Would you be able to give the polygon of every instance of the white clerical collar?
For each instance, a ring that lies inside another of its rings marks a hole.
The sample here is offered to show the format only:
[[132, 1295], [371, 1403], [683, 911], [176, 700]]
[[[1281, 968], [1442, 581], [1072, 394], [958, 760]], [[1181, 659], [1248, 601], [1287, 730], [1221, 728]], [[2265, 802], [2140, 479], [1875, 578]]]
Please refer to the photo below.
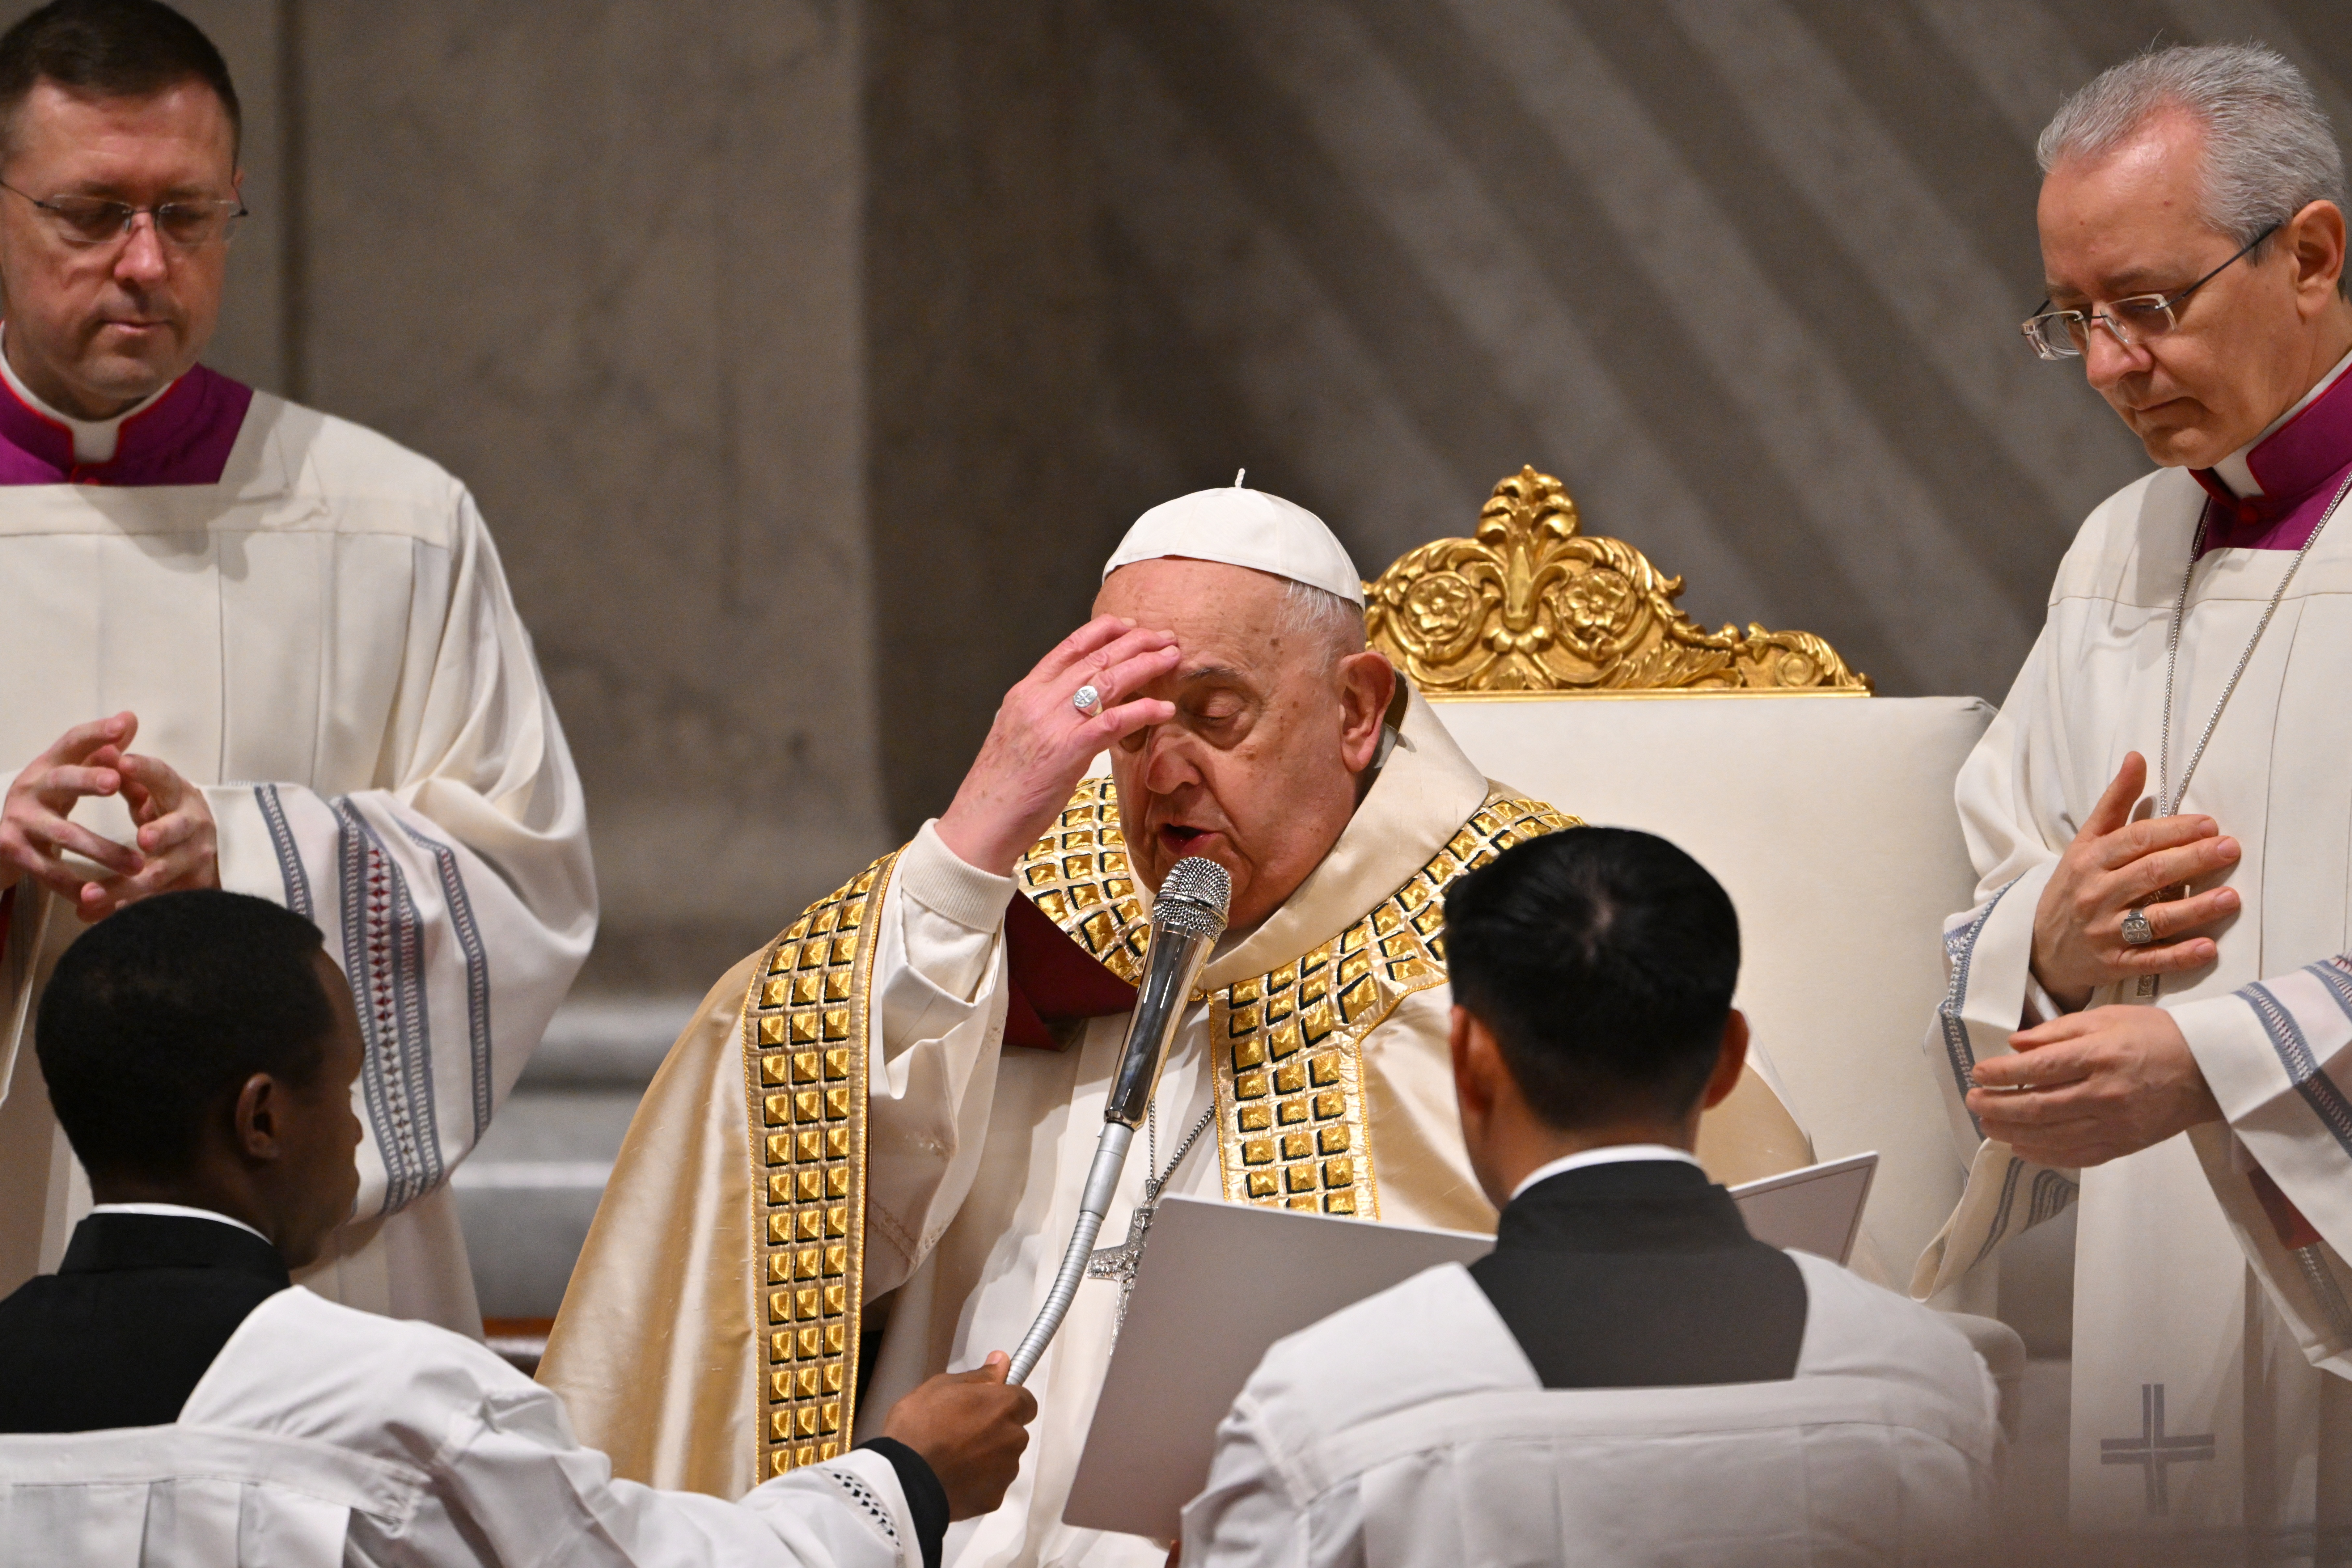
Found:
[[1654, 1142], [1601, 1146], [1565, 1156], [1539, 1166], [1521, 1180], [1510, 1195], [1514, 1201], [1536, 1184], [1574, 1170], [1610, 1163], [1656, 1161], [1674, 1161], [1698, 1167], [1700, 1163], [1689, 1151]]
[[236, 1227], [267, 1242], [268, 1238], [247, 1223], [214, 1210], [166, 1203], [121, 1203], [96, 1205], [89, 1212], [93, 1215], [137, 1215], [207, 1219]]
[[2268, 425], [2254, 440], [2214, 464], [2213, 471], [2239, 498], [2263, 495], [2263, 489], [2252, 473], [2248, 458], [2252, 449], [2326, 392], [2352, 366], [2352, 351], [2348, 353], [2294, 405]]
[[7, 361], [5, 352], [5, 325], [0, 325], [0, 374], [12, 392], [37, 415], [67, 428], [72, 435], [76, 463], [92, 465], [110, 462], [117, 453], [121, 424], [152, 405], [171, 389], [172, 383], [109, 420], [94, 421], [80, 420], [53, 408], [28, 388]]

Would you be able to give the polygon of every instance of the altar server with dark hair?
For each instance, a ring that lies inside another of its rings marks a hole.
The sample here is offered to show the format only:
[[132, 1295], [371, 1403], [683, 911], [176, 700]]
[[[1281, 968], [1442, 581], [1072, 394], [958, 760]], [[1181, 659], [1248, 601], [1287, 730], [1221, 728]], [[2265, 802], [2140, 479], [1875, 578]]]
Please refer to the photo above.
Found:
[[1727, 895], [1695, 860], [1661, 838], [1626, 829], [1579, 828], [1523, 843], [1454, 882], [1445, 899], [1454, 1076], [1469, 1164], [1501, 1215], [1495, 1251], [1471, 1265], [1434, 1268], [1276, 1343], [1222, 1425], [1207, 1488], [1183, 1512], [1186, 1568], [1269, 1568], [1370, 1562], [1410, 1567], [1503, 1563], [1868, 1565], [1969, 1562], [1987, 1522], [2000, 1442], [1994, 1384], [1969, 1340], [1936, 1313], [1819, 1258], [1759, 1243], [1690, 1152], [1703, 1110], [1730, 1091], [1747, 1055], [1748, 1027], [1731, 1003], [1740, 957], [1738, 921]]
[[73, 1563], [88, 1568], [324, 1568], [330, 1564], [673, 1564], [679, 1568], [937, 1567], [948, 1522], [993, 1508], [1013, 1476], [1034, 1400], [1003, 1383], [1003, 1357], [973, 1373], [930, 1379], [896, 1405], [874, 1441], [728, 1501], [614, 1480], [604, 1456], [575, 1441], [560, 1399], [471, 1340], [421, 1322], [394, 1322], [324, 1300], [289, 1279], [326, 1244], [362, 1184], [352, 1156], [364, 1137], [351, 1098], [365, 1047], [352, 999], [314, 925], [272, 902], [236, 894], [189, 890], [139, 902], [83, 937], [61, 958], [40, 1007], [37, 1041], [56, 1111], [100, 1199], [77, 1228], [61, 1267], [0, 1300], [0, 1563]]

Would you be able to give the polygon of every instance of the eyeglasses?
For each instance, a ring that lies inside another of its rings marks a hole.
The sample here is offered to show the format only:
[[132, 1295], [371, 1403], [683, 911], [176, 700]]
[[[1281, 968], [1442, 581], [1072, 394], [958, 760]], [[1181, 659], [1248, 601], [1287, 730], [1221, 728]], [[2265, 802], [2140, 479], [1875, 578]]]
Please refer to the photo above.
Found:
[[77, 247], [92, 247], [118, 241], [131, 231], [138, 216], [148, 214], [159, 237], [181, 250], [193, 251], [218, 240], [226, 242], [248, 209], [236, 198], [176, 200], [142, 207], [95, 195], [62, 195], [42, 200], [1, 181], [0, 189], [13, 193], [50, 216], [61, 239]]
[[2177, 308], [2197, 290], [2272, 236], [2284, 225], [2274, 223], [2221, 265], [2169, 298], [2159, 294], [2137, 295], [2112, 301], [2104, 314], [2072, 310], [2037, 313], [2021, 324], [2021, 330], [2040, 358], [2050, 361], [2084, 354], [2094, 324], [2103, 327], [2126, 349], [2163, 336], [2178, 327]]

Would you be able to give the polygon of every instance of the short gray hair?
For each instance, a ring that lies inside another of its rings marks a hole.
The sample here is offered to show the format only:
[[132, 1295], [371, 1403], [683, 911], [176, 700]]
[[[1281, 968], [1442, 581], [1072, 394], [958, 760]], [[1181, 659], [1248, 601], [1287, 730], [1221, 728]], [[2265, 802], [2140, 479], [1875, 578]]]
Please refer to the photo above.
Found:
[[[2037, 140], [2037, 160], [2045, 175], [2065, 160], [2100, 157], [2124, 143], [2156, 116], [2169, 110], [2186, 112], [2205, 128], [2201, 216], [2208, 226], [2244, 246], [2315, 200], [2347, 207], [2344, 160], [2331, 125], [2302, 73], [2274, 49], [2251, 43], [2155, 47], [2105, 71], [2067, 99]], [[2352, 270], [2338, 284], [2352, 287]]]
[[1293, 579], [1286, 582], [1278, 612], [1277, 626], [1280, 632], [1320, 643], [1328, 648], [1330, 663], [1366, 648], [1365, 618], [1363, 609], [1332, 591]]

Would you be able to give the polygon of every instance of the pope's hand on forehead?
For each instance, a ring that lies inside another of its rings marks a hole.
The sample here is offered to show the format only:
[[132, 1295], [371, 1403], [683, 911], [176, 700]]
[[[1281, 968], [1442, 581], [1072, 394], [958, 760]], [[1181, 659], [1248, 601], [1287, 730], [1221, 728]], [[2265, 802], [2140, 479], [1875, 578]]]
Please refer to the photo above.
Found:
[[1099, 673], [1112, 670], [1142, 656], [1160, 654], [1173, 649], [1175, 642], [1172, 633], [1139, 626], [1121, 616], [1099, 614], [1064, 640], [1033, 672], [1032, 679], [1050, 678], [1064, 671], [1080, 679], [1095, 679]]
[[[1005, 875], [1060, 812], [1095, 755], [1136, 730], [1173, 718], [1172, 703], [1133, 695], [1176, 667], [1181, 657], [1171, 634], [1133, 626], [1118, 616], [1099, 616], [1059, 644], [1005, 696], [979, 754], [936, 828], [942, 841], [965, 862], [993, 874]], [[1097, 696], [1091, 712], [1082, 711], [1074, 699], [1089, 685]]]

